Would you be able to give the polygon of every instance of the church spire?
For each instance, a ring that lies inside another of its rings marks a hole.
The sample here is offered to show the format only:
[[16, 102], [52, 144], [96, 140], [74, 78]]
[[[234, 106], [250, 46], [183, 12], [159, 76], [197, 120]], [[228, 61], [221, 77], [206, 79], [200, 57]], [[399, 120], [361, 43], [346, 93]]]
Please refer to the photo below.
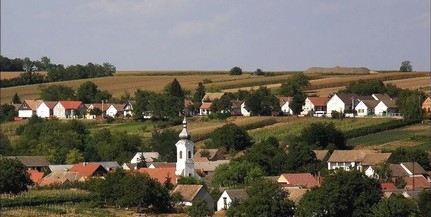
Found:
[[190, 135], [187, 129], [187, 123], [185, 115], [182, 124], [183, 122], [183, 128], [180, 134], [179, 133], [179, 138], [182, 139], [190, 139]]

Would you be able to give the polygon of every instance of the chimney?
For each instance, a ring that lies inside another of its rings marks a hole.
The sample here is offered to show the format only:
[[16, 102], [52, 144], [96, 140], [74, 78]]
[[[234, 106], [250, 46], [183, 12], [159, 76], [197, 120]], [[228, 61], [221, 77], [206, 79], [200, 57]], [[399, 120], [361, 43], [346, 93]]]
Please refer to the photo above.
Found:
[[89, 163], [86, 162], [83, 162], [82, 165], [85, 166]]

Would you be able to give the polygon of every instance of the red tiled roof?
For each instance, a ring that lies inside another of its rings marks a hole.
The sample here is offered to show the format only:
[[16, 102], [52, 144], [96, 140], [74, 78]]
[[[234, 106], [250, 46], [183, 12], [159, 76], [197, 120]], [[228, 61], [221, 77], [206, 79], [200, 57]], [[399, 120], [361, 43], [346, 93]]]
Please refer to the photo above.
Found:
[[167, 176], [171, 178], [171, 183], [175, 185], [176, 185], [176, 181], [177, 177], [175, 173], [175, 167], [164, 167], [166, 168], [160, 167], [162, 168], [140, 168], [138, 171], [141, 173], [147, 173], [151, 178], [156, 179], [159, 183], [163, 184], [166, 180]]
[[210, 102], [203, 102], [201, 106], [200, 105], [200, 109], [204, 109], [207, 110], [211, 108], [212, 103]]
[[286, 102], [290, 102], [294, 99], [291, 97], [277, 97], [279, 101], [280, 106], [283, 106]]
[[396, 190], [397, 188], [394, 184], [390, 182], [385, 182], [387, 183], [381, 183], [380, 186], [381, 184], [381, 189], [384, 190]]
[[315, 106], [325, 106], [327, 102], [329, 99], [326, 97], [308, 97], [308, 98], [312, 103]]
[[287, 186], [298, 186], [296, 187], [304, 186], [309, 189], [315, 186], [319, 186], [321, 185], [317, 182], [319, 181], [309, 173], [287, 173], [280, 175], [283, 176], [287, 181]]
[[44, 175], [44, 173], [42, 172], [40, 172], [36, 170], [27, 170], [27, 172], [30, 176], [30, 179], [35, 183], [40, 183]]
[[419, 189], [430, 188], [431, 186], [431, 185], [423, 176], [420, 176], [416, 177], [403, 177], [406, 183], [405, 189], [409, 190], [413, 189], [413, 179], [414, 181], [414, 189]]
[[53, 184], [58, 184], [62, 185], [68, 182], [70, 183], [71, 182], [67, 179], [63, 178], [46, 178], [48, 179], [43, 179], [39, 184], [39, 186], [47, 186]]
[[82, 103], [81, 101], [60, 101], [57, 103], [59, 103], [66, 109], [78, 109], [79, 107]]
[[89, 164], [79, 163], [81, 164], [76, 164], [69, 170], [72, 172], [77, 172], [81, 174], [82, 176], [86, 176], [86, 177], [94, 175], [95, 172], [100, 169], [106, 172], [107, 172], [105, 168], [99, 164], [92, 164], [94, 163]]

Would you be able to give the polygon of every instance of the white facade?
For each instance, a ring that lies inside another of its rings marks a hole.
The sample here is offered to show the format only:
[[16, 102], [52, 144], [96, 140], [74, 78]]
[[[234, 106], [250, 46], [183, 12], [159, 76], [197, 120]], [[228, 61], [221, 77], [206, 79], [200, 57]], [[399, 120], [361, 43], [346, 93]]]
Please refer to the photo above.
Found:
[[357, 110], [357, 115], [358, 117], [362, 117], [367, 116], [371, 111], [372, 113], [371, 108], [370, 108], [369, 108], [363, 101], [359, 102], [357, 106], [355, 108], [356, 112]]
[[288, 101], [286, 102], [282, 105], [281, 106], [281, 110], [283, 114], [287, 115], [291, 115], [292, 113], [292, 112], [289, 106], [289, 102]]
[[346, 106], [344, 102], [335, 94], [328, 100], [327, 105], [327, 114], [330, 116], [332, 112], [332, 111], [336, 111], [342, 113], [344, 113], [345, 107]]
[[18, 117], [23, 118], [28, 118], [32, 117], [32, 116], [34, 113], [31, 109], [29, 110], [19, 110], [18, 113]]
[[115, 107], [114, 105], [110, 105], [106, 111], [106, 115], [111, 117], [115, 117], [118, 112], [118, 111]]
[[43, 102], [37, 107], [36, 114], [37, 116], [43, 118], [49, 118], [50, 116], [50, 108]]
[[180, 140], [176, 143], [177, 155], [176, 169], [175, 174], [178, 176], [190, 177], [194, 177], [198, 178], [198, 177], [195, 173], [194, 163], [193, 159], [194, 149], [194, 144], [190, 139], [190, 135], [187, 130], [187, 125], [186, 118], [184, 118], [183, 123], [183, 128], [180, 134], [179, 135]]
[[64, 106], [61, 103], [57, 103], [54, 107], [53, 111], [53, 115], [58, 118], [64, 118], [68, 117], [66, 115], [66, 110]]
[[315, 111], [314, 105], [308, 97], [307, 97], [303, 106], [302, 107], [303, 112], [302, 110], [301, 114], [304, 115], [308, 115]]
[[328, 170], [341, 169], [346, 170], [344, 171], [349, 171], [352, 169], [350, 168], [355, 169], [360, 171], [361, 167], [361, 163], [359, 162], [328, 162]]
[[246, 108], [245, 103], [244, 101], [241, 105], [241, 114], [244, 116], [249, 116], [252, 114], [245, 108], [245, 106]]
[[221, 210], [225, 210], [228, 209], [233, 200], [230, 197], [226, 191], [224, 191], [220, 197], [217, 202], [217, 211]]
[[382, 101], [380, 101], [375, 108], [375, 114], [378, 116], [383, 116], [388, 113], [388, 106]]

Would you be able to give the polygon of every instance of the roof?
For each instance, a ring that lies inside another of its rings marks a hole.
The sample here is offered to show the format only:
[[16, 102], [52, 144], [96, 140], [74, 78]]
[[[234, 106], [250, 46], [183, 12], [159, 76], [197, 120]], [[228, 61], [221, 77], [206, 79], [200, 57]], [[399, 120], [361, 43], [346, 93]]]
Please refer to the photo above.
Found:
[[89, 164], [99, 164], [104, 167], [106, 171], [114, 170], [118, 168], [122, 168], [121, 167], [116, 161], [107, 161], [105, 162], [89, 162]]
[[207, 110], [211, 108], [212, 103], [210, 102], [203, 102], [200, 107], [200, 109], [202, 109]]
[[56, 184], [63, 185], [67, 183], [69, 183], [71, 182], [67, 179], [61, 178], [49, 178], [47, 179], [43, 179], [39, 184], [39, 186], [47, 186], [52, 184]]
[[92, 163], [79, 163], [81, 164], [76, 164], [69, 170], [72, 172], [77, 172], [81, 174], [79, 175], [86, 176], [93, 176], [96, 171], [101, 170], [105, 172], [107, 172], [105, 168], [100, 164]]
[[69, 164], [65, 165], [49, 165], [49, 168], [51, 172], [60, 171], [69, 171], [73, 166], [73, 164]]
[[127, 170], [127, 169], [131, 170], [135, 170], [137, 167], [137, 163], [123, 163], [122, 168]]
[[391, 154], [392, 153], [367, 153], [365, 157], [362, 161], [362, 165], [368, 165], [370, 166], [377, 165], [382, 162], [385, 162], [390, 158]]
[[131, 163], [138, 163], [140, 158], [141, 158], [141, 154], [144, 157], [146, 162], [149, 163], [153, 162], [155, 160], [153, 159], [158, 159], [160, 155], [159, 154], [158, 152], [137, 152], [134, 156], [131, 161]]
[[204, 171], [215, 171], [216, 167], [222, 164], [226, 164], [230, 162], [230, 160], [218, 160], [216, 161], [198, 162], [196, 162], [194, 163], [195, 169], [202, 169]]
[[329, 99], [326, 97], [308, 97], [308, 98], [314, 106], [325, 106], [327, 102]]
[[403, 178], [406, 183], [405, 189], [409, 189], [408, 190], [431, 188], [431, 184], [422, 176], [417, 176], [419, 177], [403, 177]]
[[82, 176], [79, 172], [63, 171], [54, 171], [56, 172], [51, 172], [51, 173], [44, 177], [44, 179], [67, 179], [71, 182], [78, 181]]
[[376, 93], [378, 94], [372, 94], [373, 97], [377, 100], [392, 100], [392, 98], [386, 94], [382, 94]]
[[182, 196], [184, 201], [193, 201], [201, 189], [203, 189], [203, 185], [185, 185], [179, 184], [181, 185], [177, 185], [175, 189], [174, 189], [172, 193], [178, 193]]
[[210, 160], [206, 157], [195, 157], [194, 155], [193, 160], [195, 162], [207, 162]]
[[22, 104], [21, 104], [19, 108], [21, 110], [25, 110], [23, 109], [27, 110], [29, 109], [33, 110], [36, 110], [39, 105], [44, 101], [40, 100], [24, 100]]
[[124, 111], [125, 105], [126, 104], [110, 104], [108, 107], [108, 108], [112, 106], [113, 107], [118, 111], [116, 112], [120, 111]]
[[381, 102], [389, 108], [397, 108], [398, 106], [396, 105], [396, 101], [394, 100], [381, 100]]
[[400, 164], [391, 164], [390, 163], [389, 168], [391, 172], [391, 175], [394, 177], [399, 177], [408, 176], [408, 174]]
[[194, 155], [194, 159], [195, 157], [197, 158], [204, 157], [201, 154], [201, 152], [205, 151], [209, 153], [207, 154], [210, 155], [206, 158], [210, 159], [214, 158], [216, 154], [221, 150], [217, 149], [197, 149]]
[[241, 108], [241, 106], [244, 101], [242, 100], [232, 100], [230, 101], [231, 103], [231, 108]]
[[334, 152], [333, 152], [328, 160], [328, 162], [361, 162], [366, 157], [367, 153], [372, 153], [376, 151], [370, 150], [334, 150]]
[[20, 161], [22, 163], [27, 167], [48, 167], [51, 163], [47, 160], [45, 156], [9, 156], [6, 158], [16, 159]]
[[82, 104], [82, 102], [80, 101], [60, 101], [57, 103], [59, 103], [66, 109], [78, 109]]
[[216, 99], [219, 99], [224, 95], [226, 94], [222, 92], [218, 92], [216, 93], [206, 93], [202, 99], [203, 102], [208, 101], [212, 101]]
[[288, 101], [289, 103], [292, 102], [293, 98], [291, 97], [277, 97], [278, 101], [279, 101], [279, 105], [282, 106], [286, 104]]
[[43, 101], [43, 105], [44, 103], [49, 109], [53, 109], [57, 103], [57, 101]]
[[300, 199], [301, 199], [304, 194], [309, 190], [307, 189], [289, 189], [287, 190], [289, 194], [288, 199], [292, 200], [295, 204], [298, 204]]
[[173, 168], [171, 167], [175, 168], [176, 167], [176, 163], [174, 162], [169, 163], [165, 162], [152, 162], [149, 166], [147, 163], [148, 167], [152, 165], [155, 168]]
[[317, 161], [318, 160], [324, 162], [328, 160], [330, 155], [330, 154], [329, 150], [313, 150], [314, 154], [315, 153]]
[[176, 183], [177, 177], [175, 173], [176, 168], [174, 167], [161, 167], [159, 168], [140, 168], [138, 171], [141, 173], [147, 173], [151, 178], [156, 179], [159, 183], [163, 184], [166, 180], [167, 176], [171, 178], [171, 183], [175, 185]]
[[284, 183], [284, 180], [288, 181], [287, 182], [285, 187], [296, 187], [303, 186], [308, 189], [313, 187], [316, 186], [320, 186], [317, 179], [309, 173], [283, 173], [278, 180], [279, 183]]
[[382, 190], [394, 190], [398, 188], [392, 183], [390, 182], [384, 182], [386, 183], [381, 183], [380, 185]]
[[92, 109], [98, 108], [99, 109], [103, 112], [107, 110], [109, 108], [109, 104], [95, 103], [91, 103], [93, 104], [89, 104], [88, 107], [86, 104], [87, 109], [91, 108]]
[[426, 172], [421, 165], [416, 162], [404, 162], [400, 163], [400, 166], [404, 168], [402, 169], [405, 169], [407, 173], [412, 174], [425, 174]]
[[192, 100], [184, 100], [184, 105], [185, 107], [192, 106], [194, 104]]
[[39, 183], [42, 179], [44, 175], [44, 173], [42, 172], [40, 172], [36, 170], [27, 170], [27, 172], [29, 175], [31, 180], [35, 183]]
[[237, 199], [241, 201], [248, 199], [249, 196], [248, 195], [245, 189], [226, 189], [225, 191], [229, 196], [232, 200]]
[[361, 102], [367, 106], [369, 108], [375, 108], [380, 101], [372, 99], [373, 100], [362, 100]]
[[[355, 94], [342, 94], [338, 93], [334, 95], [335, 97], [335, 95], [339, 97], [343, 103], [350, 105], [351, 105], [353, 99], [357, 100], [359, 99], [359, 95]], [[354, 103], [357, 104], [357, 101]]]

